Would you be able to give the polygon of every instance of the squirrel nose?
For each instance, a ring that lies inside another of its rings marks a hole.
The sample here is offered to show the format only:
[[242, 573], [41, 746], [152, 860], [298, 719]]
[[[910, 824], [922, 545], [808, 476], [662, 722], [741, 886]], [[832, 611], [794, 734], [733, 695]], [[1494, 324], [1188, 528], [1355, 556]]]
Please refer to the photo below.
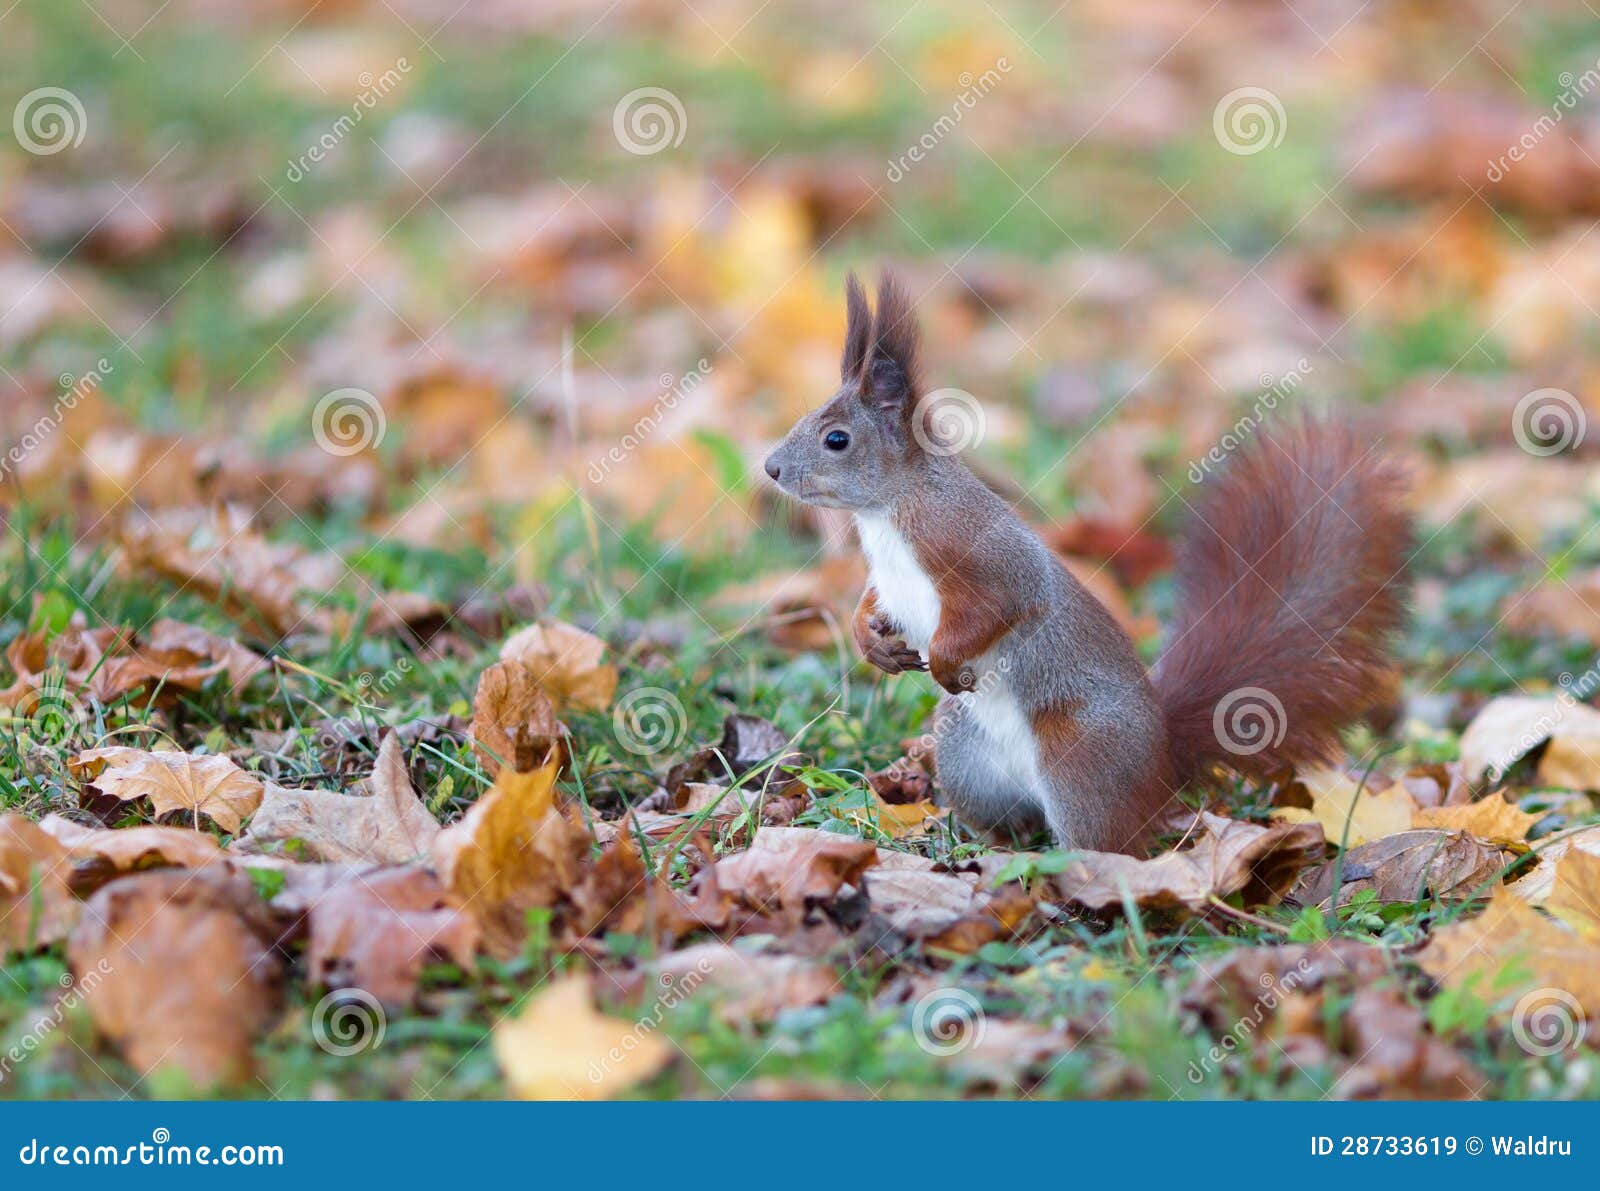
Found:
[[767, 475], [775, 482], [779, 479], [781, 471], [781, 467], [772, 456], [765, 461], [764, 467]]

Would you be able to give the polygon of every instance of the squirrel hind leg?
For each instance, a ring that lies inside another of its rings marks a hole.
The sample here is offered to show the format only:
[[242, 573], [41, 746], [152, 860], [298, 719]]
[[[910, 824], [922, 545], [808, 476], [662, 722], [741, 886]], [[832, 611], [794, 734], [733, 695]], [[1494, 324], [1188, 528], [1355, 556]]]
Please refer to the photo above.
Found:
[[976, 827], [987, 830], [1005, 830], [1022, 837], [1038, 833], [1047, 826], [1045, 815], [1033, 792], [1016, 777], [999, 754], [994, 741], [964, 701], [973, 697], [948, 695], [940, 702], [934, 716], [935, 762], [940, 804], [950, 807]]

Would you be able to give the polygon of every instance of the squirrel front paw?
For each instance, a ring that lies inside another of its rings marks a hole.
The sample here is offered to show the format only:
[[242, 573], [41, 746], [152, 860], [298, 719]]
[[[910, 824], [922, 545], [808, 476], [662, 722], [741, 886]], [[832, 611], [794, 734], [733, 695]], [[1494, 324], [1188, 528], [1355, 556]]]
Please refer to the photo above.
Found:
[[930, 671], [935, 681], [950, 694], [959, 694], [973, 691], [977, 684], [977, 677], [971, 666], [935, 656], [932, 660]]
[[864, 651], [864, 656], [869, 663], [888, 674], [897, 674], [909, 671], [921, 671], [926, 669], [926, 664], [919, 653], [908, 645], [903, 639], [880, 636]]

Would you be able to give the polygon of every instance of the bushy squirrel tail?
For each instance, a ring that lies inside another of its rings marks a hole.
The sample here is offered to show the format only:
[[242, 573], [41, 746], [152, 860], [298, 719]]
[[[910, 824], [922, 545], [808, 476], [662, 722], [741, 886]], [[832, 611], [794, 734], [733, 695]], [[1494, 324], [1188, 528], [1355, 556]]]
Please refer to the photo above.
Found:
[[1403, 576], [1411, 535], [1402, 470], [1346, 431], [1306, 421], [1252, 440], [1229, 461], [1221, 476], [1204, 481], [1176, 555], [1177, 614], [1152, 679], [1165, 714], [1174, 776], [1182, 783], [1201, 776], [1218, 763], [1259, 778], [1284, 766], [1331, 762], [1339, 753], [1338, 731], [1368, 710], [1389, 692], [1395, 676], [1388, 641], [1404, 616]]

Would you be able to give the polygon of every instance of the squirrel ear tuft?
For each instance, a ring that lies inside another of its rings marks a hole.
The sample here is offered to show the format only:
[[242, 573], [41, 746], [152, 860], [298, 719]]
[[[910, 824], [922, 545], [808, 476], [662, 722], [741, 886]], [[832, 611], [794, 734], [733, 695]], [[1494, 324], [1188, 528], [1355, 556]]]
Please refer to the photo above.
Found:
[[863, 378], [863, 392], [878, 404], [911, 406], [920, 391], [920, 333], [910, 296], [892, 273], [885, 271], [880, 278], [876, 310]]
[[847, 327], [841, 363], [841, 379], [847, 382], [859, 376], [864, 366], [872, 332], [872, 319], [863, 288], [855, 273], [847, 274], [845, 289], [846, 295]]

